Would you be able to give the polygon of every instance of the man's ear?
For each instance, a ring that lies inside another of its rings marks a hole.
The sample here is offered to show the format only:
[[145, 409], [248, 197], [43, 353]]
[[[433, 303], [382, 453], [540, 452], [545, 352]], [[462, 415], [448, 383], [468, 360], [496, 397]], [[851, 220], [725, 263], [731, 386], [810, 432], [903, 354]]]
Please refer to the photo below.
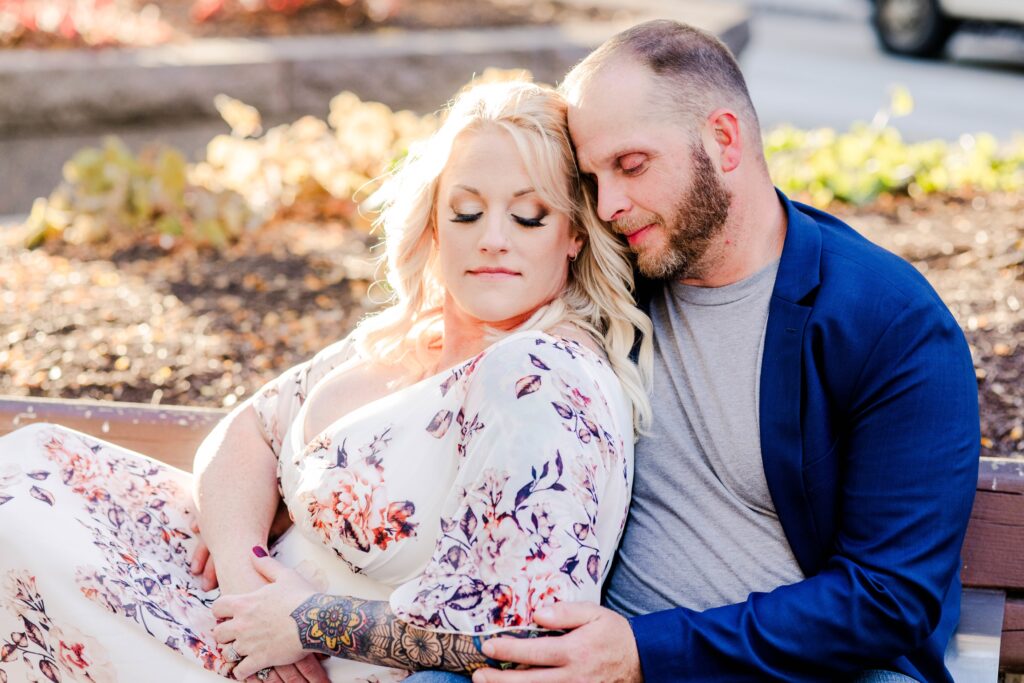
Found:
[[711, 149], [717, 149], [718, 153], [717, 158], [718, 165], [722, 172], [727, 173], [736, 169], [741, 161], [743, 150], [743, 142], [740, 123], [738, 118], [732, 110], [721, 108], [713, 111], [707, 118], [706, 130], [711, 138], [712, 145]]

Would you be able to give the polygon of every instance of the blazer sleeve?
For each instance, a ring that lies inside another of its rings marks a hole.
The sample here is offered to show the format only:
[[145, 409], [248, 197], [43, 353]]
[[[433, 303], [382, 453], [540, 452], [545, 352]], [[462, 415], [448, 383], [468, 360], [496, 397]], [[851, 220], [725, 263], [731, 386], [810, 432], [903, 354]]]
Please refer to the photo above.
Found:
[[967, 344], [951, 316], [933, 299], [923, 297], [904, 306], [878, 338], [857, 381], [853, 403], [845, 417], [847, 435], [841, 459], [837, 531], [829, 557], [818, 574], [767, 593], [751, 594], [745, 602], [699, 612], [681, 607], [631, 619], [646, 681], [834, 681], [867, 665], [880, 666], [914, 652], [937, 627], [948, 591], [956, 589], [962, 546], [976, 487], [980, 438], [976, 381]]

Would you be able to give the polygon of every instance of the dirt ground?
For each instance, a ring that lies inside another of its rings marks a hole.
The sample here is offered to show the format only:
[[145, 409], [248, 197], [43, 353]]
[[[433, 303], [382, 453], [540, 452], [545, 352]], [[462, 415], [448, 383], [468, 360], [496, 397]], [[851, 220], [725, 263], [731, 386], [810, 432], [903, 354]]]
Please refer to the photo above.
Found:
[[[170, 254], [153, 245], [107, 252], [93, 249], [0, 250], [0, 394], [113, 400], [204, 406], [231, 406], [286, 368], [308, 358], [320, 348], [346, 334], [360, 317], [383, 301], [384, 292], [375, 285], [370, 246], [376, 239], [335, 224], [290, 223], [273, 226], [224, 253], [178, 249]], [[883, 199], [866, 208], [836, 207], [832, 210], [873, 240], [908, 259], [929, 278], [963, 328], [972, 350], [979, 384], [984, 454], [1024, 457], [1024, 199], [1006, 194], [923, 199]]]

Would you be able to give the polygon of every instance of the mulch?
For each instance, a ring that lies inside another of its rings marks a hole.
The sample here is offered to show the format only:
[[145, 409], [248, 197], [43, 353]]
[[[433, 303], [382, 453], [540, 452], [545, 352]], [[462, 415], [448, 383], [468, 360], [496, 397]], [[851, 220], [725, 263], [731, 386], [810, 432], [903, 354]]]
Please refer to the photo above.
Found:
[[[0, 248], [0, 394], [68, 398], [84, 398], [229, 408], [291, 365], [311, 357], [317, 350], [346, 334], [362, 316], [378, 307], [386, 295], [374, 282], [373, 245], [377, 238], [335, 222], [285, 221], [263, 229], [222, 253], [177, 246], [171, 252], [149, 243], [127, 247], [89, 247], [50, 246], [35, 251]], [[927, 197], [923, 199], [884, 198], [865, 208], [838, 206], [831, 209], [874, 241], [908, 259], [929, 278], [962, 327], [971, 347], [978, 379], [984, 455], [1024, 457], [1024, 209], [1024, 199], [1012, 194]]]

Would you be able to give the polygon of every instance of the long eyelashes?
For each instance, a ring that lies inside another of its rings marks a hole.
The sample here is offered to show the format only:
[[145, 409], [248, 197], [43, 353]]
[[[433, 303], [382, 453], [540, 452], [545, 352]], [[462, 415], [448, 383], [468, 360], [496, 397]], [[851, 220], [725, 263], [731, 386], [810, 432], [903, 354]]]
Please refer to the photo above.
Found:
[[[543, 220], [549, 215], [545, 212], [535, 217], [524, 217], [514, 214], [510, 214], [513, 220], [520, 225], [524, 227], [540, 227], [544, 225]], [[450, 220], [457, 223], [472, 223], [478, 220], [482, 216], [483, 212], [468, 214], [455, 212], [453, 216]]]
[[511, 214], [514, 221], [525, 227], [540, 227], [544, 225], [543, 220], [548, 214], [545, 212], [534, 218], [522, 217], [515, 214]]

